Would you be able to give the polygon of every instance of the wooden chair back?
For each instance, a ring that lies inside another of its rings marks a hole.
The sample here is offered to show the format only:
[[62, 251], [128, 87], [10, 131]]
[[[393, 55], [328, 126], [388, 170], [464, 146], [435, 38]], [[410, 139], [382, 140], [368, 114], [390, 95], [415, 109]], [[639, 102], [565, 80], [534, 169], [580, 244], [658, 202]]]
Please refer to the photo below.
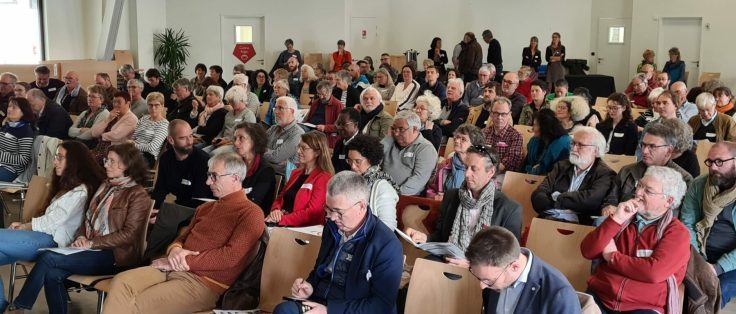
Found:
[[698, 164], [700, 167], [700, 175], [708, 174], [708, 167], [703, 163], [707, 159], [708, 153], [712, 147], [715, 143], [711, 142], [707, 140], [698, 140], [697, 142], [696, 155], [698, 160]]
[[510, 171], [506, 171], [501, 191], [508, 197], [521, 204], [523, 209], [522, 230], [529, 227], [533, 218], [537, 216], [537, 214], [534, 210], [531, 201], [531, 193], [541, 184], [544, 179], [544, 176], [532, 175]]
[[388, 114], [392, 116], [392, 117], [396, 115], [398, 108], [398, 102], [396, 101], [384, 101], [384, 111]]
[[32, 218], [39, 216], [40, 213], [45, 210], [42, 206], [43, 206], [51, 191], [50, 190], [51, 179], [45, 177], [33, 175], [29, 183], [24, 202], [23, 201], [22, 216], [21, 220], [24, 224], [30, 222]]
[[306, 278], [312, 270], [318, 255], [321, 243], [321, 237], [283, 228], [274, 228], [271, 233], [269, 243], [265, 254], [262, 273], [259, 309], [271, 313], [277, 305], [282, 302], [282, 296], [291, 296], [291, 287], [297, 278]]
[[259, 110], [259, 115], [260, 121], [264, 121], [266, 116], [267, 115], [270, 104], [269, 102], [264, 102], [260, 105]]
[[454, 152], [454, 139], [453, 137], [449, 137], [446, 143], [443, 157], [446, 159]]
[[605, 154], [603, 158], [602, 158], [611, 169], [618, 173], [622, 167], [631, 164], [636, 163], [636, 156], [622, 155], [609, 154]]
[[407, 295], [405, 310], [406, 314], [423, 313], [480, 313], [482, 308], [482, 295], [478, 279], [467, 269], [443, 263], [422, 259], [417, 259], [413, 269]]
[[[441, 200], [436, 200], [432, 198], [404, 195], [400, 195], [399, 200], [396, 206], [397, 212], [397, 217], [402, 217], [397, 221], [399, 230], [405, 230], [406, 227], [411, 227], [418, 230], [426, 230], [428, 234], [434, 232], [439, 214]], [[418, 226], [416, 220], [412, 221], [411, 217], [417, 217], [417, 213], [410, 214], [405, 216], [403, 211], [410, 205], [415, 205], [427, 214], [421, 221], [422, 226]]]
[[527, 145], [534, 134], [533, 132], [533, 128], [532, 126], [520, 125], [514, 125], [513, 127], [520, 133], [521, 133], [523, 141], [523, 151], [526, 156], [527, 150]]
[[282, 182], [284, 178], [284, 176], [280, 175], [275, 175], [275, 186], [273, 199], [276, 200], [279, 194], [282, 184]]
[[702, 72], [700, 75], [698, 82], [698, 85], [701, 85], [703, 82], [720, 79], [722, 73], [718, 72]]
[[582, 241], [587, 234], [595, 229], [595, 227], [537, 218], [533, 218], [526, 245], [535, 255], [556, 268], [566, 276], [568, 280], [577, 291], [584, 291], [587, 287], [587, 280], [591, 273], [591, 261], [583, 257], [580, 249], [580, 245]]

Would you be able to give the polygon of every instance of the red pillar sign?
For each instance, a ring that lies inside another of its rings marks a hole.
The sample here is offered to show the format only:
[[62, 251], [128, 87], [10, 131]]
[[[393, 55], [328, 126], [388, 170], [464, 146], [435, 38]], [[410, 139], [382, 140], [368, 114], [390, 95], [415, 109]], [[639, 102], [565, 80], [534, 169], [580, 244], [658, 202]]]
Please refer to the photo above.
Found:
[[256, 55], [256, 51], [251, 43], [242, 43], [240, 44], [236, 44], [233, 53], [234, 56], [244, 64], [250, 60]]

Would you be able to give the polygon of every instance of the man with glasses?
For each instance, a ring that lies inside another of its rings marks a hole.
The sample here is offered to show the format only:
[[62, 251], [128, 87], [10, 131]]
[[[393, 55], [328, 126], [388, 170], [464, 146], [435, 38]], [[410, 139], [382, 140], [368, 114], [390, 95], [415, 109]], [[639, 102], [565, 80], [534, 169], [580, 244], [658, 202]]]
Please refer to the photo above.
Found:
[[581, 254], [588, 259], [603, 259], [588, 282], [588, 289], [604, 313], [669, 313], [677, 307], [681, 307], [679, 301], [678, 286], [683, 282], [690, 254], [690, 236], [685, 226], [676, 217], [674, 211], [678, 208], [687, 188], [681, 174], [669, 167], [650, 166], [636, 185], [635, 194], [632, 199], [618, 204], [615, 211], [608, 216], [599, 226], [585, 237], [581, 244]]
[[442, 131], [443, 136], [448, 137], [448, 138], [453, 136], [455, 130], [466, 121], [469, 114], [469, 108], [467, 102], [462, 98], [465, 91], [463, 85], [463, 81], [458, 78], [448, 80], [447, 93], [447, 99], [441, 103], [441, 108], [442, 108], [439, 119], [434, 123], [438, 123]]
[[640, 146], [642, 153], [642, 159], [636, 163], [625, 166], [619, 171], [615, 178], [612, 186], [602, 205], [602, 215], [607, 216], [615, 212], [617, 203], [628, 201], [633, 198], [637, 183], [643, 176], [648, 167], [653, 166], [662, 166], [671, 168], [680, 173], [685, 183], [689, 185], [693, 178], [689, 173], [671, 160], [674, 146], [678, 140], [672, 129], [661, 123], [656, 123], [649, 126], [646, 133], [640, 142]]
[[474, 81], [467, 83], [465, 87], [465, 91], [463, 97], [463, 101], [470, 106], [478, 106], [483, 104], [483, 90], [486, 84], [494, 78], [496, 74], [496, 70], [492, 63], [481, 67], [478, 71], [478, 79]]
[[581, 313], [581, 307], [574, 289], [563, 274], [540, 258], [533, 255], [529, 249], [520, 247], [519, 243], [514, 234], [504, 228], [496, 226], [492, 226], [479, 232], [474, 236], [465, 253], [470, 265], [470, 271], [480, 282], [480, 286], [483, 291], [483, 313], [489, 314], [494, 313]]
[[719, 142], [711, 148], [704, 163], [708, 168], [708, 175], [695, 178], [686, 193], [681, 212], [682, 221], [690, 233], [690, 242], [696, 251], [702, 255], [710, 265], [709, 271], [719, 279], [721, 292], [721, 307], [725, 306], [736, 294], [736, 225], [734, 217], [736, 217], [736, 142]]
[[711, 142], [732, 141], [736, 141], [736, 121], [730, 116], [717, 111], [715, 98], [711, 93], [705, 92], [697, 96], [696, 101], [697, 114], [688, 121], [688, 125], [693, 129], [693, 140], [707, 140]]
[[138, 268], [118, 274], [111, 284], [110, 292], [104, 307], [115, 312], [153, 313], [165, 307], [167, 312], [182, 313], [214, 308], [219, 298], [238, 278], [248, 265], [248, 261], [255, 250], [259, 250], [259, 239], [265, 231], [263, 211], [254, 203], [248, 199], [242, 187], [242, 182], [247, 172], [245, 163], [240, 155], [230, 152], [217, 155], [208, 161], [207, 183], [217, 200], [199, 206], [191, 223], [173, 243], [168, 247], [166, 256], [152, 261], [150, 266]]
[[30, 89], [26, 96], [37, 119], [36, 123], [38, 130], [38, 135], [43, 135], [57, 138], [63, 140], [69, 138], [68, 132], [73, 123], [71, 118], [68, 112], [64, 110], [61, 106], [46, 97], [44, 93], [39, 89]]
[[698, 114], [698, 110], [695, 104], [687, 100], [688, 89], [685, 83], [681, 81], [673, 82], [670, 87], [670, 91], [676, 95], [680, 101], [680, 104], [678, 104], [678, 111], [683, 120], [687, 122], [693, 117]]
[[648, 82], [645, 74], [640, 73], [632, 78], [630, 85], [632, 88], [631, 92], [627, 93], [627, 95], [631, 101], [634, 106], [641, 108], [649, 108], [649, 104], [647, 99], [651, 90], [646, 82]]
[[34, 70], [35, 77], [35, 81], [30, 83], [30, 88], [36, 88], [40, 89], [44, 93], [47, 98], [51, 99], [55, 99], [58, 92], [64, 85], [64, 82], [58, 79], [54, 78], [50, 78], [50, 69], [45, 65], [38, 65]]
[[296, 124], [295, 113], [298, 110], [296, 102], [292, 96], [283, 96], [276, 99], [276, 104], [273, 111], [276, 119], [276, 124], [272, 125], [267, 131], [268, 142], [267, 143], [267, 150], [263, 157], [274, 169], [276, 173], [286, 177], [287, 162], [295, 166], [298, 162], [297, 147], [301, 139], [301, 135], [305, 133], [303, 129]]
[[390, 136], [385, 137], [382, 141], [384, 153], [383, 168], [385, 172], [390, 174], [399, 187], [401, 195], [419, 195], [424, 189], [437, 162], [437, 152], [431, 143], [420, 134], [421, 124], [420, 119], [415, 112], [407, 111], [401, 111], [395, 117], [389, 131]]
[[608, 167], [602, 159], [605, 152], [606, 142], [602, 134], [592, 127], [578, 126], [572, 135], [569, 160], [561, 160], [556, 163], [540, 185], [531, 195], [531, 200], [535, 211], [540, 214], [540, 217], [577, 223], [592, 224], [592, 216], [599, 216], [601, 205], [609, 190], [616, 173]]
[[503, 95], [511, 101], [511, 110], [514, 124], [518, 123], [523, 108], [527, 103], [526, 97], [516, 91], [519, 85], [519, 78], [517, 72], [508, 72], [503, 77], [503, 81], [501, 86]]
[[360, 114], [355, 108], [345, 108], [339, 113], [335, 126], [339, 138], [335, 144], [331, 160], [336, 173], [346, 170], [350, 170], [350, 164], [346, 163], [348, 153], [347, 146], [354, 137], [359, 134], [359, 128]]
[[14, 92], [13, 90], [15, 85], [18, 81], [18, 77], [14, 74], [9, 72], [5, 72], [0, 74], [0, 112], [3, 118], [3, 120], [7, 110], [7, 108], [10, 98], [14, 96]]
[[274, 314], [307, 313], [396, 313], [396, 300], [402, 273], [402, 251], [401, 244], [391, 230], [374, 215], [368, 205], [369, 189], [363, 178], [357, 173], [346, 171], [337, 174], [331, 178], [328, 184], [325, 206], [327, 221], [324, 227], [322, 241], [314, 269], [306, 279], [297, 278], [292, 285], [291, 293], [294, 298], [305, 301], [287, 301], [280, 304], [274, 309]]
[[[497, 97], [493, 102], [491, 113], [491, 117], [492, 125], [483, 129], [483, 133], [485, 138], [485, 143], [493, 148], [500, 158], [500, 161], [497, 167], [497, 171], [498, 175], [502, 175], [507, 171], [519, 171], [523, 163], [523, 137], [511, 124], [511, 101], [505, 97]], [[502, 182], [501, 178], [498, 179]]]
[[139, 79], [132, 79], [127, 82], [128, 91], [131, 97], [131, 110], [139, 119], [148, 113], [148, 106], [146, 100], [142, 96], [142, 92], [144, 87], [144, 83]]
[[59, 90], [56, 96], [55, 102], [59, 104], [72, 115], [78, 115], [83, 111], [88, 109], [87, 98], [87, 91], [80, 87], [78, 74], [74, 71], [68, 71], [64, 76], [65, 87]]

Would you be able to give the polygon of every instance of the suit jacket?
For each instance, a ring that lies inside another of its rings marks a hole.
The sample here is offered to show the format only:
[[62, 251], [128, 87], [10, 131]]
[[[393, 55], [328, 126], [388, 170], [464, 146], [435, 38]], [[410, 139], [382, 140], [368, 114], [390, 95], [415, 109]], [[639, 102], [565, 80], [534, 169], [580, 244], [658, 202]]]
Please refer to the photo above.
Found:
[[64, 140], [68, 138], [68, 129], [72, 126], [73, 122], [70, 117], [70, 114], [62, 107], [51, 100], [47, 100], [42, 115], [38, 118], [37, 125], [39, 130], [39, 134]]
[[[581, 306], [575, 291], [569, 282], [559, 271], [536, 256], [533, 256], [528, 277], [515, 309], [513, 313], [530, 313], [541, 314], [548, 313], [552, 314], [561, 313], [581, 313]], [[500, 293], [489, 289], [484, 289], [483, 294], [484, 306], [483, 313], [488, 314], [495, 313]], [[527, 252], [531, 255], [529, 250], [522, 247], [522, 252]]]
[[[325, 127], [324, 132], [328, 140], [328, 144], [330, 148], [334, 148], [335, 144], [339, 138], [335, 124], [336, 121], [340, 113], [346, 106], [333, 96], [329, 100], [325, 107], [325, 121], [324, 125]], [[303, 121], [305, 122], [309, 122], [320, 104], [321, 100], [317, 97], [311, 102], [308, 114], [306, 116]]]
[[[520, 204], [506, 196], [501, 191], [496, 191], [494, 197], [494, 211], [491, 220], [491, 225], [503, 227], [512, 232], [519, 240], [521, 235], [522, 208]], [[435, 230], [429, 237], [429, 242], [448, 242], [453, 224], [460, 204], [459, 189], [451, 189], [446, 191], [441, 204], [439, 216]]]

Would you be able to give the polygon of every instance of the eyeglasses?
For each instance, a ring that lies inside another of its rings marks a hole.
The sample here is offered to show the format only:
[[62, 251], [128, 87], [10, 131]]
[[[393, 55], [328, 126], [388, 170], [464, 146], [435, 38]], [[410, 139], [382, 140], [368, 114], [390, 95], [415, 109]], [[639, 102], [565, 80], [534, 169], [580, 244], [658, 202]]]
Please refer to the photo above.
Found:
[[208, 172], [207, 175], [209, 179], [213, 182], [217, 182], [218, 178], [225, 176], [233, 175], [236, 173], [229, 173], [218, 175], [217, 173], [213, 172]]
[[364, 160], [367, 160], [364, 158], [356, 159], [352, 159], [346, 158], [345, 160], [348, 165], [357, 165], [361, 164]]
[[117, 164], [119, 162], [116, 160], [111, 159], [107, 158], [103, 158], [103, 164], [106, 166], [113, 166]]
[[514, 84], [518, 84], [518, 82], [516, 82], [509, 80], [503, 80], [503, 83], [506, 84], [512, 85]]
[[492, 111], [491, 113], [493, 117], [506, 117], [511, 113], [509, 112], [498, 112]]
[[667, 144], [660, 145], [643, 143], [638, 144], [643, 152], [645, 149], [652, 150], [662, 147], [671, 146]]
[[391, 132], [397, 133], [401, 134], [405, 132], [410, 129], [408, 127], [406, 128], [397, 127], [391, 126], [390, 129]]
[[646, 195], [650, 197], [654, 197], [655, 196], [660, 195], [664, 196], [665, 194], [664, 193], [652, 191], [651, 188], [648, 187], [643, 185], [639, 182], [637, 182], [635, 186], [635, 188], [638, 192], [638, 190], [643, 190]]
[[338, 128], [342, 128], [355, 123], [351, 121], [345, 122], [339, 122], [339, 121], [335, 123], [335, 127]]
[[491, 282], [490, 282], [486, 279], [480, 279], [470, 268], [470, 273], [474, 276], [482, 283], [486, 286], [488, 287], [492, 287], [501, 277], [506, 272], [513, 262], [508, 264], [507, 264], [503, 269], [501, 273]]
[[619, 106], [608, 106], [605, 108], [609, 111], [618, 111], [623, 109], [623, 107]]
[[360, 201], [358, 201], [346, 209], [332, 208], [328, 207], [325, 203], [324, 208], [324, 209], [328, 218], [332, 217], [333, 214], [337, 214], [338, 219], [342, 219], [346, 211], [351, 208], [360, 203]]
[[62, 155], [58, 154], [55, 154], [53, 157], [53, 159], [57, 161], [61, 161], [65, 159], [66, 159], [66, 157]]
[[488, 146], [482, 145], [473, 145], [471, 148], [477, 152], [485, 155], [489, 157], [494, 163], [495, 165], [495, 161], [493, 157], [492, 150], [487, 147]]
[[733, 157], [731, 158], [723, 160], [719, 159], [712, 160], [714, 159], [708, 159], [704, 160], [704, 164], [708, 167], [710, 167], [714, 164], [718, 167], [722, 167], [725, 162], [730, 161], [736, 159], [736, 157]]
[[572, 141], [570, 145], [570, 148], [573, 149], [578, 148], [578, 149], [586, 147], [595, 147], [596, 145], [587, 144], [583, 144], [579, 142], [573, 141]]

